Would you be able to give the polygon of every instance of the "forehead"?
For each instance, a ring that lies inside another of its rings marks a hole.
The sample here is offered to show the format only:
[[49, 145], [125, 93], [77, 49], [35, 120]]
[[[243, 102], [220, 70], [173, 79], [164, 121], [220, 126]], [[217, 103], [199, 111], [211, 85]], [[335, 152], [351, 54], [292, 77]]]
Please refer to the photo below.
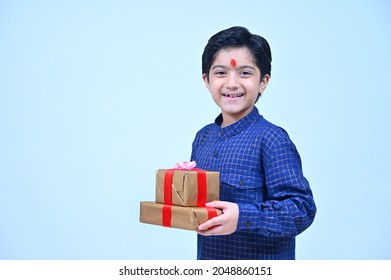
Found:
[[239, 47], [241, 48], [224, 48], [218, 51], [216, 54], [213, 64], [219, 64], [224, 63], [229, 64], [232, 59], [235, 59], [238, 63], [243, 64], [248, 64], [255, 65], [255, 60], [252, 54], [248, 48], [244, 47]]

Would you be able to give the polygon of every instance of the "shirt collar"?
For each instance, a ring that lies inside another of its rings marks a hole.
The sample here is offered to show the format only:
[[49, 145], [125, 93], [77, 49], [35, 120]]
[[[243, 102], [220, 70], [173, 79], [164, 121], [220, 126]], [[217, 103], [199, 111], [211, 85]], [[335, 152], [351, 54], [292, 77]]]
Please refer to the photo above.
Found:
[[247, 115], [243, 118], [236, 122], [230, 125], [223, 128], [220, 127], [220, 126], [223, 120], [222, 115], [221, 113], [215, 120], [216, 129], [218, 129], [221, 137], [230, 137], [235, 135], [241, 132], [251, 126], [257, 119], [261, 117], [257, 108], [254, 106], [252, 111]]

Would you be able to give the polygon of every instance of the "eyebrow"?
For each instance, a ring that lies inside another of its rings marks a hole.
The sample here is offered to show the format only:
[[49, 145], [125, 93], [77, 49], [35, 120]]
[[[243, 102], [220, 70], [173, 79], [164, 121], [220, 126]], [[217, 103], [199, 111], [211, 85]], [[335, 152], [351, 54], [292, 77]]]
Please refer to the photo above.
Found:
[[[211, 70], [214, 70], [216, 68], [231, 69], [232, 68], [224, 65], [215, 65], [213, 66], [212, 66]], [[255, 70], [256, 68], [252, 66], [248, 65], [244, 65], [236, 67], [236, 68], [240, 69], [249, 68]]]

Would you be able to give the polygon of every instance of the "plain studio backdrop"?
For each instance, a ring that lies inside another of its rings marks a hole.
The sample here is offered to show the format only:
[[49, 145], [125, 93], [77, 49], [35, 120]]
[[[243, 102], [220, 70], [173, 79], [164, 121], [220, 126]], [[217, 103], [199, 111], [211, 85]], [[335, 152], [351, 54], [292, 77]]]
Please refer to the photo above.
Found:
[[310, 182], [318, 208], [317, 216], [312, 226], [297, 238], [297, 259], [391, 259], [391, 243], [390, 122], [391, 6], [389, 1], [258, 1], [21, 1], [1, 0], [0, 8], [0, 259], [196, 259], [196, 236], [194, 232], [139, 223], [139, 201], [155, 199], [155, 169], [172, 167], [177, 162], [189, 160], [193, 138], [200, 128], [213, 121], [219, 112], [201, 80], [201, 55], [209, 37], [221, 30], [236, 25], [246, 26], [251, 32], [264, 36], [270, 43], [273, 56], [271, 82], [257, 105], [263, 117], [287, 130], [301, 154], [304, 173]]

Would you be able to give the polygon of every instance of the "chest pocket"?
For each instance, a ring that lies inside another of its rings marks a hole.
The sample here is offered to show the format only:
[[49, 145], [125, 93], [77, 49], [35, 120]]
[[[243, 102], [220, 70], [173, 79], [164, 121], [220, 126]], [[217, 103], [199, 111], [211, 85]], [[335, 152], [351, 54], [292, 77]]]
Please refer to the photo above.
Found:
[[265, 197], [267, 196], [263, 178], [256, 176], [228, 173], [227, 174], [221, 173], [221, 200], [231, 201], [232, 202], [255, 203], [263, 202]]
[[258, 189], [263, 187], [263, 178], [259, 177], [259, 175], [257, 176], [253, 176], [250, 174], [245, 175], [241, 174], [229, 173], [222, 172], [220, 176], [221, 176], [221, 182], [225, 183], [234, 187], [241, 190], [254, 189]]

